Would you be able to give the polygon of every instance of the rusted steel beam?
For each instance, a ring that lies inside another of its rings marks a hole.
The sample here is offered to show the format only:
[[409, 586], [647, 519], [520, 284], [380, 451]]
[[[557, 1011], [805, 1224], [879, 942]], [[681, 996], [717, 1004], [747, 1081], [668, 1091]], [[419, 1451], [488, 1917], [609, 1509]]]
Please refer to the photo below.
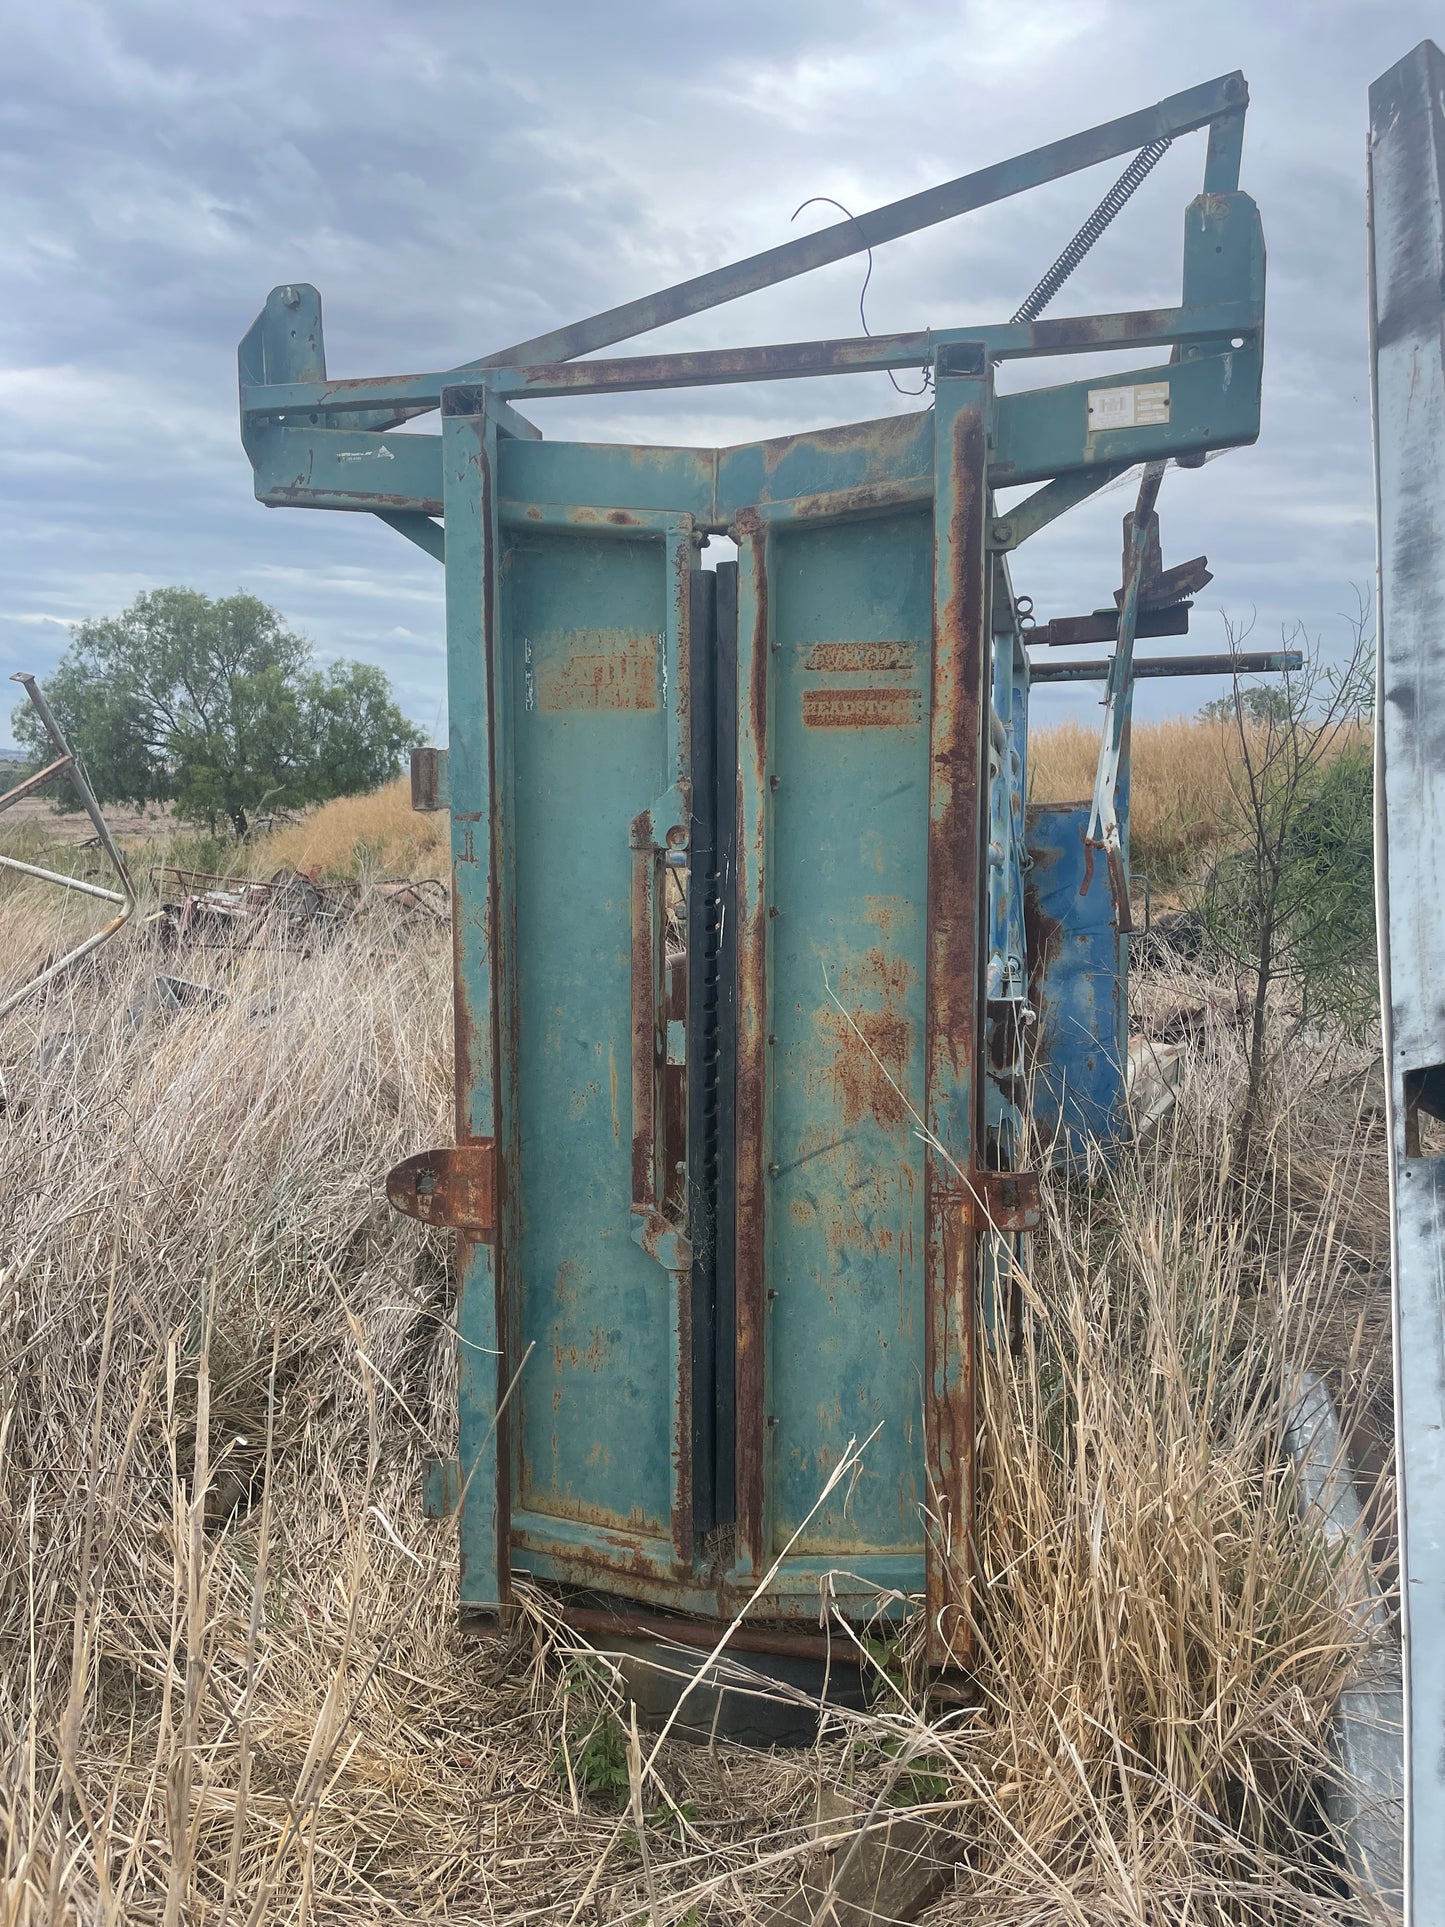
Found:
[[1086, 894], [1092, 877], [1092, 852], [1104, 854], [1119, 935], [1133, 931], [1126, 867], [1128, 771], [1133, 682], [1132, 669], [1140, 596], [1152, 549], [1157, 549], [1156, 501], [1167, 463], [1154, 461], [1144, 467], [1135, 508], [1125, 520], [1124, 585], [1115, 655], [1110, 659], [1104, 703], [1106, 713], [1085, 846], [1087, 854], [1083, 889]]
[[[1135, 661], [1130, 672], [1134, 679], [1288, 673], [1301, 669], [1304, 659], [1300, 651], [1226, 653]], [[1102, 681], [1110, 676], [1113, 658], [1077, 662], [1030, 665], [1030, 685]]]
[[768, 592], [769, 528], [756, 511], [747, 511], [734, 527], [738, 548], [738, 686], [737, 983], [735, 1129], [736, 1514], [740, 1572], [758, 1571], [764, 1563], [765, 1376], [768, 1118], [768, 919], [766, 897], [768, 871], [770, 634]]
[[[1256, 334], [1263, 315], [1253, 302], [1227, 302], [1211, 306], [1173, 307], [1046, 319], [971, 329], [947, 329], [598, 360], [505, 364], [485, 384], [496, 395], [536, 398], [813, 377], [929, 366], [939, 350], [954, 341], [983, 339], [993, 360], [1113, 351]], [[365, 408], [404, 407], [413, 414], [437, 407], [444, 389], [476, 379], [475, 364], [452, 370], [404, 377], [383, 377], [247, 387], [242, 406], [251, 417], [336, 417]], [[429, 547], [430, 537], [396, 522], [392, 525]]]
[[745, 259], [503, 349], [467, 366], [473, 368], [533, 362], [565, 362], [987, 205], [1103, 161], [1134, 152], [1153, 140], [1176, 137], [1246, 109], [1249, 89], [1238, 71], [1168, 97], [1159, 103], [789, 241]]
[[983, 1033], [979, 963], [982, 907], [986, 899], [987, 759], [985, 712], [990, 700], [987, 522], [987, 466], [991, 383], [989, 359], [981, 343], [946, 349], [936, 364], [935, 552], [927, 899], [925, 1212], [926, 1216], [924, 1424], [929, 1490], [925, 1576], [928, 1661], [935, 1668], [956, 1665], [968, 1659], [973, 1495], [977, 1238], [958, 1191], [976, 1162], [981, 1100], [977, 1058]]
[[[1067, 647], [1117, 640], [1119, 614], [1118, 610], [1099, 610], [1085, 616], [1070, 618], [1056, 618], [1029, 631], [1026, 638], [1030, 646]], [[1191, 604], [1182, 602], [1168, 608], [1140, 613], [1135, 630], [1136, 637], [1151, 639], [1188, 633]]]

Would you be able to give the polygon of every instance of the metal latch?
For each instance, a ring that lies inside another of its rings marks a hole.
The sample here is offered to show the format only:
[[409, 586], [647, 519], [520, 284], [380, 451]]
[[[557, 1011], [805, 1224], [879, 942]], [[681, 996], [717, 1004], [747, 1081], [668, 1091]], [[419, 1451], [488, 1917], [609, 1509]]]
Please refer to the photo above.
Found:
[[487, 1242], [494, 1240], [496, 1228], [496, 1171], [495, 1140], [485, 1139], [417, 1153], [394, 1167], [387, 1177], [387, 1198], [392, 1207], [427, 1224], [454, 1229]]

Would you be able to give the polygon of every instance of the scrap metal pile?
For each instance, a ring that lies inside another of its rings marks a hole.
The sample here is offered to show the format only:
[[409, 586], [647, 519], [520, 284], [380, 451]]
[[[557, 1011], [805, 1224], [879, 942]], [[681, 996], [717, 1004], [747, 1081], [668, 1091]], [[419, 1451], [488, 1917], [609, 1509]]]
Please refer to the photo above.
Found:
[[357, 881], [323, 882], [318, 875], [281, 867], [269, 880], [239, 879], [167, 865], [152, 873], [162, 901], [146, 920], [146, 928], [164, 944], [235, 948], [271, 945], [308, 949], [326, 941], [361, 916], [379, 910], [444, 925], [449, 917], [449, 891], [438, 878], [388, 879], [364, 885]]

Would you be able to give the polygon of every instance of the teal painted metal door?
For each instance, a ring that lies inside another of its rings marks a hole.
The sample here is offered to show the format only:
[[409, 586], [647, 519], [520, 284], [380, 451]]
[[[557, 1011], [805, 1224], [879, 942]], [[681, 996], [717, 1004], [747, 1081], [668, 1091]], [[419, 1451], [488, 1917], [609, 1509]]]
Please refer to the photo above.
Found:
[[[767, 832], [771, 939], [766, 988], [769, 1097], [767, 1178], [764, 1562], [792, 1541], [799, 1560], [904, 1560], [921, 1572], [924, 1260], [926, 1248], [923, 1153], [927, 858], [933, 515], [914, 510], [857, 521], [820, 520], [782, 526], [769, 543], [772, 719]], [[850, 1445], [877, 1433], [858, 1480], [814, 1512], [823, 1485]]]
[[690, 1555], [687, 1418], [689, 1263], [684, 1236], [686, 1146], [668, 1113], [685, 1066], [682, 1017], [668, 1014], [668, 923], [678, 935], [687, 872], [666, 859], [687, 854], [689, 774], [684, 748], [690, 574], [697, 560], [689, 518], [651, 517], [645, 529], [600, 535], [563, 521], [503, 528], [500, 550], [499, 629], [507, 711], [500, 789], [507, 815], [503, 891], [511, 1048], [502, 1137], [510, 1180], [506, 1251], [513, 1356], [529, 1358], [516, 1391], [513, 1537], [562, 1559], [579, 1538], [590, 1552], [667, 1572]]

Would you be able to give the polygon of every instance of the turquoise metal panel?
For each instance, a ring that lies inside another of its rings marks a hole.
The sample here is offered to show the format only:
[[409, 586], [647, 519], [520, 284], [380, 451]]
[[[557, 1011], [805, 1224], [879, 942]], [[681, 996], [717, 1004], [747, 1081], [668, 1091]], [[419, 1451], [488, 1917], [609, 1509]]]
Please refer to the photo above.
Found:
[[847, 505], [838, 499], [849, 491], [869, 491], [913, 480], [924, 499], [931, 493], [933, 422], [932, 410], [791, 436], [718, 452], [717, 513], [729, 521], [743, 509], [793, 501], [806, 513], [808, 498], [825, 493], [836, 499], [817, 511], [837, 513]]
[[414, 434], [391, 436], [333, 427], [296, 426], [257, 422], [248, 431], [248, 448], [254, 468], [256, 498], [269, 505], [368, 511], [382, 509], [436, 515], [443, 513], [441, 436]]
[[[674, 793], [682, 754], [677, 573], [694, 554], [686, 522], [670, 535], [650, 532], [627, 538], [543, 527], [505, 531], [500, 629], [509, 718], [504, 788], [510, 817], [509, 939], [517, 988], [513, 1108], [505, 1126], [517, 1226], [505, 1259], [517, 1358], [533, 1348], [517, 1392], [516, 1529], [537, 1536], [546, 1520], [624, 1532], [650, 1561], [672, 1565], [674, 1524], [688, 1503], [676, 1425], [684, 1369], [677, 1272], [666, 1269], [634, 1240], [634, 822]], [[676, 800], [661, 824], [687, 815]]]
[[793, 525], [772, 534], [770, 575], [772, 715], [768, 761], [771, 803], [767, 866], [771, 937], [768, 983], [767, 1438], [766, 1557], [771, 1558], [802, 1524], [848, 1444], [878, 1430], [857, 1485], [814, 1515], [795, 1543], [797, 1557], [906, 1550], [922, 1576], [923, 1148], [915, 1127], [924, 1105], [924, 1010], [932, 517], [916, 511], [864, 521]]
[[[1257, 341], [1239, 349], [1142, 370], [1001, 396], [989, 472], [996, 487], [1046, 480], [1064, 471], [1098, 464], [1116, 467], [1251, 443], [1259, 436], [1262, 353]], [[1109, 390], [1159, 389], [1167, 390], [1167, 410], [1129, 426], [1091, 427], [1089, 396]]]
[[669, 447], [635, 447], [606, 443], [559, 443], [512, 440], [500, 448], [500, 493], [504, 500], [520, 505], [591, 504], [615, 510], [626, 509], [684, 512], [705, 523], [714, 518], [714, 452], [709, 449]]

